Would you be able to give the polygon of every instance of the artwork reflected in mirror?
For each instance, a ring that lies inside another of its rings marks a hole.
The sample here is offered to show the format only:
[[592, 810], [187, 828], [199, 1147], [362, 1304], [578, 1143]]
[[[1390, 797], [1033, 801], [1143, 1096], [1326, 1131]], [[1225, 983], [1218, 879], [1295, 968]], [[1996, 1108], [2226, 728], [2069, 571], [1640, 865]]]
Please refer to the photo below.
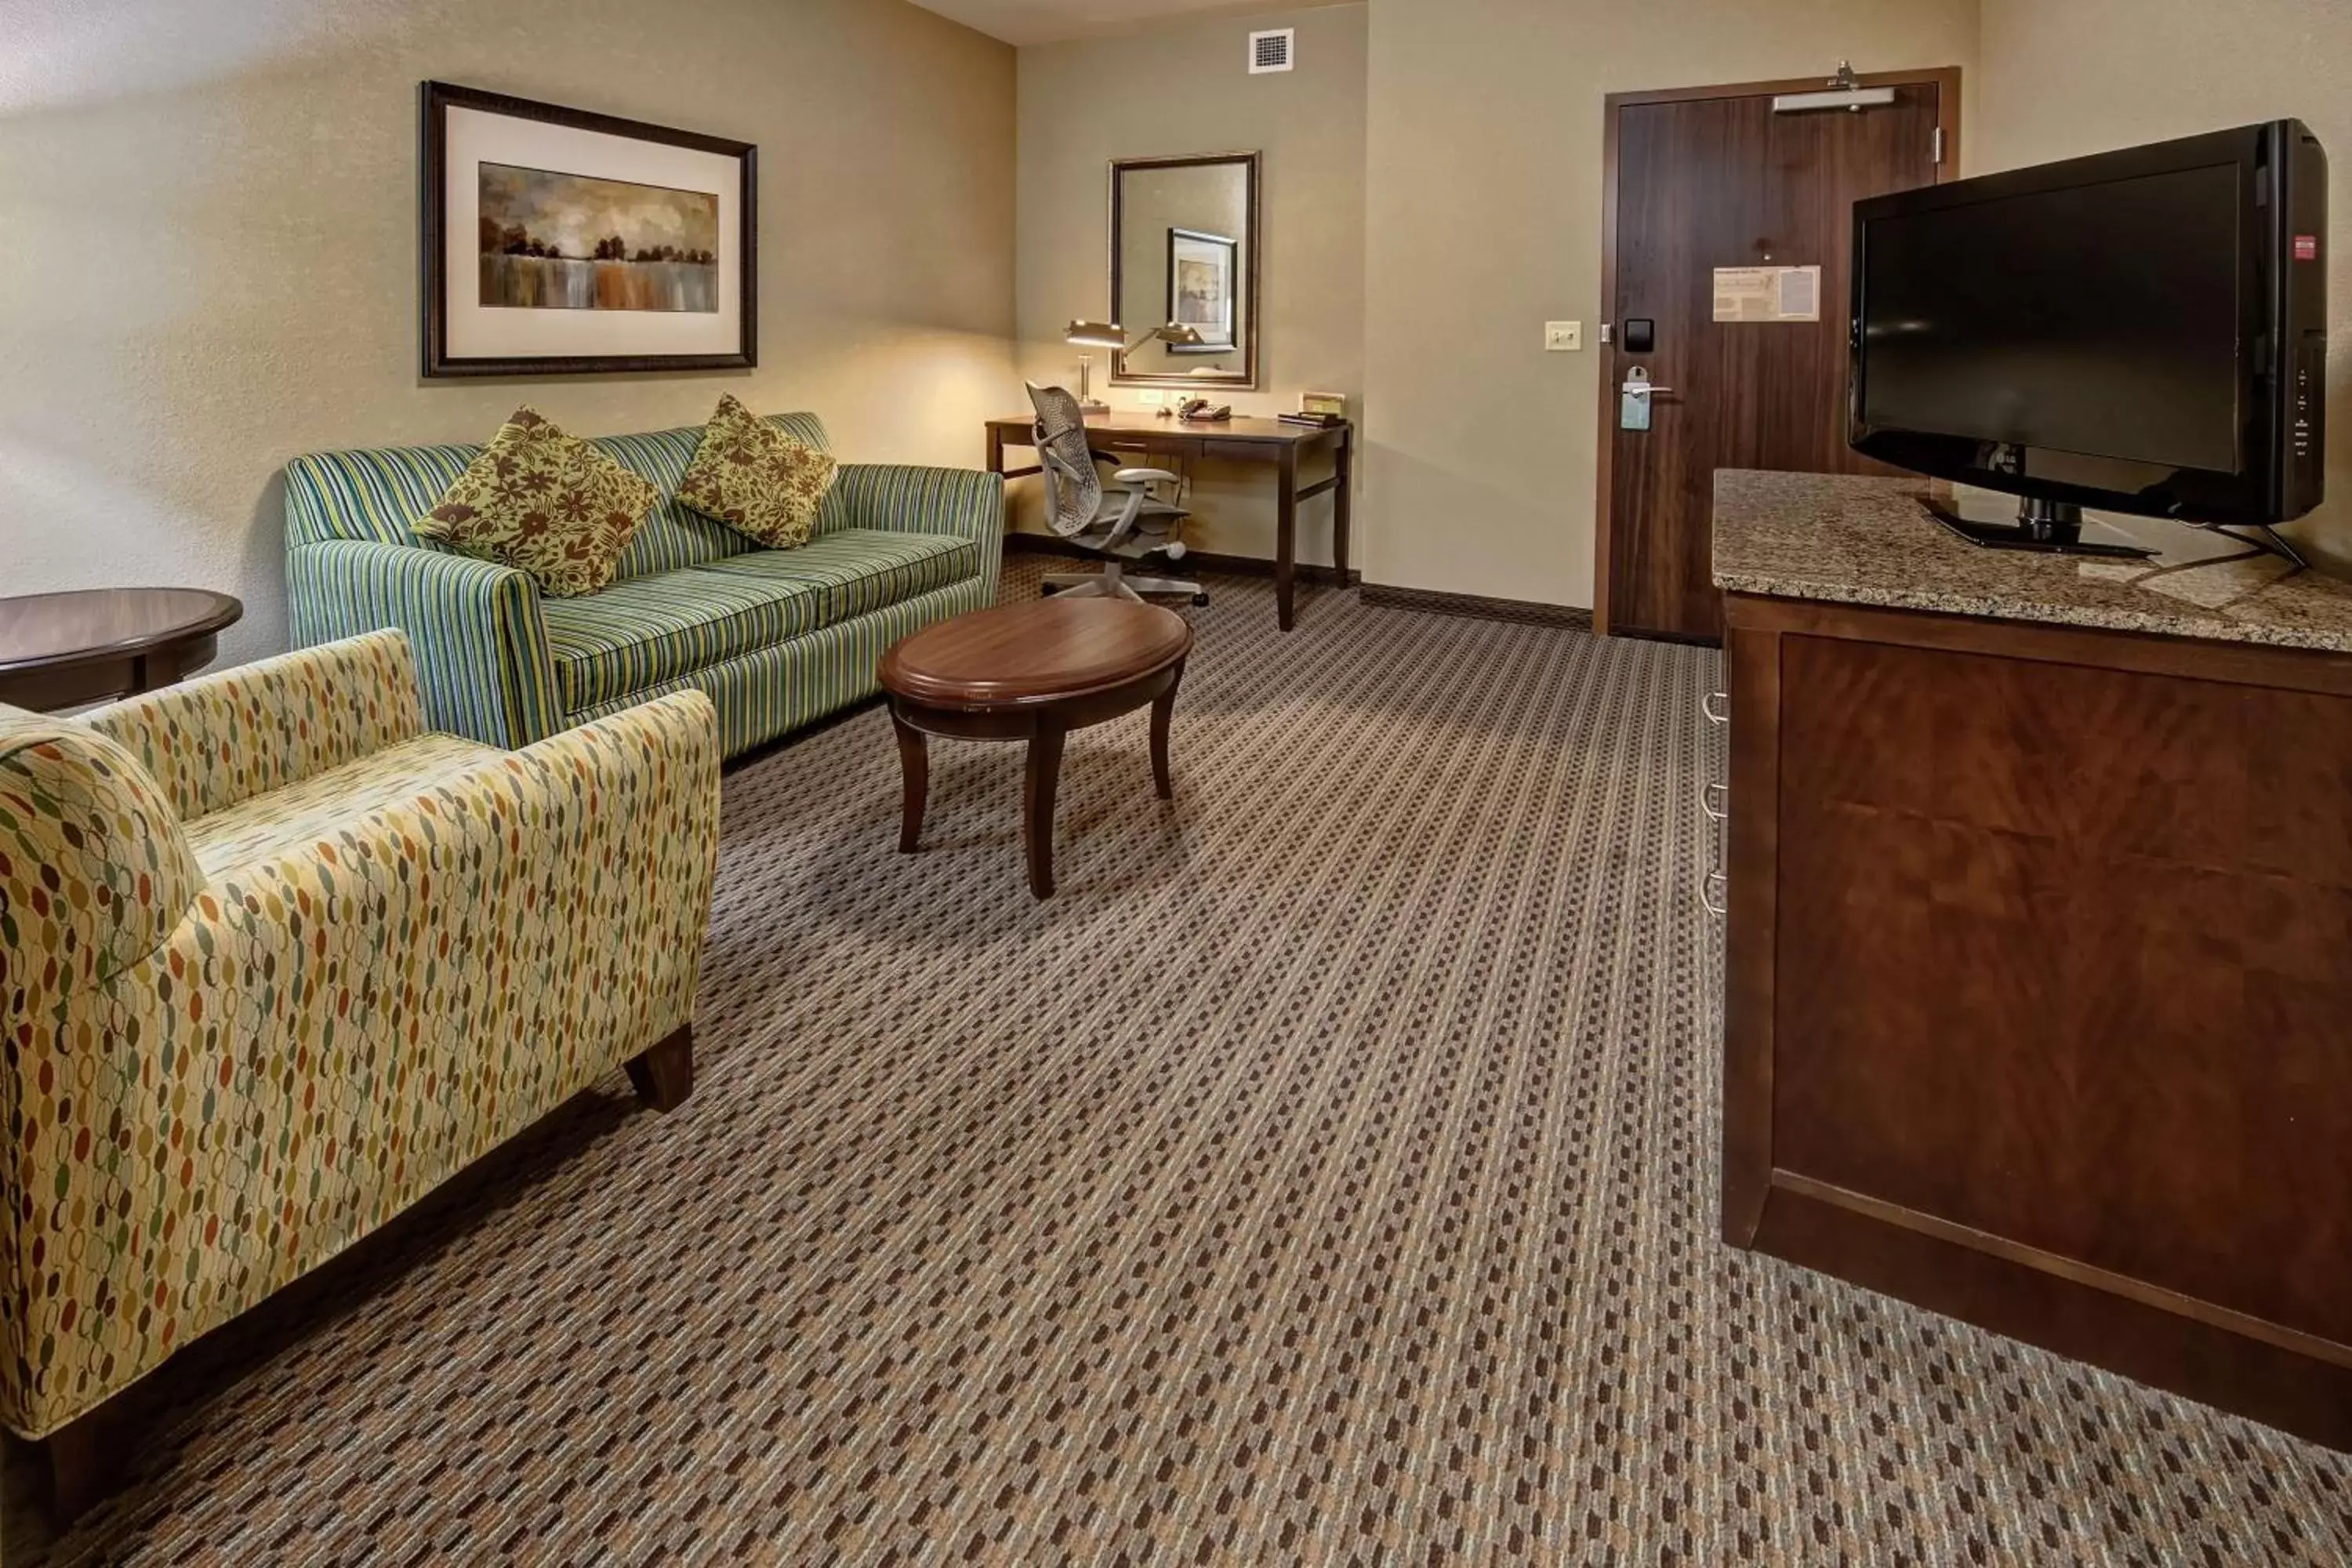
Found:
[[[1256, 153], [1120, 161], [1112, 169], [1112, 300], [1116, 318], [1133, 346], [1114, 359], [1113, 384], [1246, 391], [1257, 385], [1256, 283], [1257, 157]], [[1154, 335], [1154, 330], [1168, 325], [1185, 330]]]
[[719, 195], [484, 162], [479, 169], [480, 301], [484, 307], [715, 312], [718, 309]]
[[1169, 321], [1192, 328], [1201, 342], [1170, 342], [1170, 353], [1191, 355], [1229, 353], [1234, 348], [1234, 285], [1237, 269], [1238, 243], [1233, 238], [1172, 227], [1168, 233]]

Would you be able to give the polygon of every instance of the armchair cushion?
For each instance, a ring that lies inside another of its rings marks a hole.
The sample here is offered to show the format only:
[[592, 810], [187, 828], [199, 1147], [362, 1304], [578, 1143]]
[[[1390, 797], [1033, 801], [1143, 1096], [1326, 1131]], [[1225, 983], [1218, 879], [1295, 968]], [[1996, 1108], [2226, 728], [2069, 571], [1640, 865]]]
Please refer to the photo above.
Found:
[[752, 413], [730, 395], [723, 395], [704, 432], [694, 458], [676, 489], [678, 501], [771, 548], [792, 549], [807, 543], [836, 471], [835, 459], [823, 448], [804, 443]]
[[407, 801], [442, 779], [505, 753], [459, 737], [428, 732], [188, 823], [184, 830], [190, 848], [208, 884], [239, 869], [298, 851], [325, 839], [355, 816]]
[[528, 407], [519, 410], [414, 530], [418, 536], [441, 541], [468, 554], [510, 565], [528, 574], [549, 594], [562, 597], [594, 593], [613, 581], [618, 563], [643, 518], [664, 498], [656, 486]]

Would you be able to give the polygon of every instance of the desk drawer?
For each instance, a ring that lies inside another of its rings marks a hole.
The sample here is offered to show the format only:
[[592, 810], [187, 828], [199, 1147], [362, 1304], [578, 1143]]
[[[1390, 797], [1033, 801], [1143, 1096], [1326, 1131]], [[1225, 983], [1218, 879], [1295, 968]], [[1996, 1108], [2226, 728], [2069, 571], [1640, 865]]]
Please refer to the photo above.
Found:
[[1244, 462], [1264, 462], [1277, 458], [1280, 447], [1266, 443], [1211, 437], [1202, 441], [1203, 454], [1208, 458]]
[[1195, 458], [1202, 455], [1202, 443], [1199, 438], [1175, 435], [1119, 433], [1092, 435], [1092, 443], [1097, 449], [1116, 453], [1134, 453], [1167, 457]]

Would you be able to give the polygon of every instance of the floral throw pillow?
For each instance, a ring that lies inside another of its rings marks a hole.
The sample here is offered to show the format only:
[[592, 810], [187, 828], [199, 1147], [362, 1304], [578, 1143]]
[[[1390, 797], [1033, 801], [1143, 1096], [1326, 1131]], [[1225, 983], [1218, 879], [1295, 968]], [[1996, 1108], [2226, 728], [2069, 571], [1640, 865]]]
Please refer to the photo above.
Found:
[[413, 531], [419, 536], [441, 541], [463, 553], [525, 571], [550, 595], [565, 598], [593, 594], [611, 583], [618, 560], [643, 518], [660, 499], [659, 489], [580, 438], [569, 435], [529, 407], [519, 410]]
[[836, 464], [832, 455], [797, 440], [756, 416], [732, 395], [724, 395], [711, 418], [677, 493], [679, 502], [772, 548], [793, 549], [808, 542], [823, 500], [835, 478]]

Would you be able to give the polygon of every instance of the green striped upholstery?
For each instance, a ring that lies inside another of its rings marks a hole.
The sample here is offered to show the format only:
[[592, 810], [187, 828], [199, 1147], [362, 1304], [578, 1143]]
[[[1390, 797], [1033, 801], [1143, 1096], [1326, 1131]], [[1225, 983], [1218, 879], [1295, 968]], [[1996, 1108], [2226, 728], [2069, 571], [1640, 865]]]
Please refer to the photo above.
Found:
[[285, 468], [288, 544], [290, 549], [334, 539], [372, 541], [390, 544], [415, 544], [412, 524], [432, 508], [481, 451], [481, 446], [446, 445], [440, 446], [332, 452], [297, 457]]
[[719, 713], [722, 752], [731, 757], [872, 695], [878, 689], [877, 668], [882, 655], [894, 643], [925, 626], [993, 602], [993, 587], [983, 590], [980, 579], [967, 580], [801, 637], [760, 648], [657, 686], [571, 715], [576, 724], [625, 710], [651, 697], [686, 689], [699, 689], [710, 697]]
[[[523, 574], [415, 542], [409, 529], [478, 453], [478, 447], [446, 446], [312, 454], [286, 468], [289, 607], [294, 640], [303, 646], [392, 626], [406, 630], [415, 649], [429, 724], [493, 744], [516, 747], [657, 693], [696, 685], [716, 699], [730, 754], [871, 692], [875, 663], [891, 640], [946, 615], [993, 602], [1001, 563], [1003, 480], [978, 471], [887, 465], [843, 465], [808, 547], [770, 552], [668, 499], [701, 437], [695, 429], [598, 438], [599, 447], [662, 487], [664, 497], [623, 556], [621, 580], [596, 596], [545, 601]], [[771, 423], [815, 446], [827, 441], [814, 415], [771, 416]]]
[[705, 567], [620, 581], [591, 597], [546, 600], [541, 607], [566, 714], [641, 690], [761, 646], [814, 630], [825, 623], [825, 595], [818, 584], [726, 574]]
[[[286, 468], [289, 546], [331, 538], [369, 539], [390, 543], [415, 543], [412, 524], [430, 509], [483, 449], [478, 444], [353, 450], [297, 457]], [[677, 503], [674, 495], [704, 432], [698, 426], [659, 432], [592, 438], [590, 444], [658, 486], [665, 498], [641, 523], [616, 568], [621, 577], [655, 574], [756, 548], [753, 541]], [[767, 422], [811, 446], [830, 449], [821, 420], [811, 413], [769, 416]], [[832, 508], [835, 527], [846, 514]]]
[[289, 550], [287, 561], [289, 630], [295, 647], [309, 647], [395, 626], [408, 633], [422, 682], [427, 721], [436, 730], [466, 735], [488, 744], [520, 748], [564, 726], [536, 584], [512, 568], [416, 546], [331, 538]]
[[[699, 426], [656, 433], [593, 438], [590, 444], [655, 483], [665, 497], [643, 521], [615, 567], [618, 579], [650, 576], [758, 549], [758, 542], [679, 503], [675, 495], [705, 432]], [[809, 445], [830, 449], [821, 421], [809, 413], [769, 416], [766, 421]]]
[[751, 581], [819, 592], [823, 602], [821, 626], [870, 612], [977, 574], [979, 545], [965, 540], [850, 526], [814, 539], [804, 547], [789, 551], [764, 550], [728, 558], [698, 569], [695, 575], [702, 580]]

